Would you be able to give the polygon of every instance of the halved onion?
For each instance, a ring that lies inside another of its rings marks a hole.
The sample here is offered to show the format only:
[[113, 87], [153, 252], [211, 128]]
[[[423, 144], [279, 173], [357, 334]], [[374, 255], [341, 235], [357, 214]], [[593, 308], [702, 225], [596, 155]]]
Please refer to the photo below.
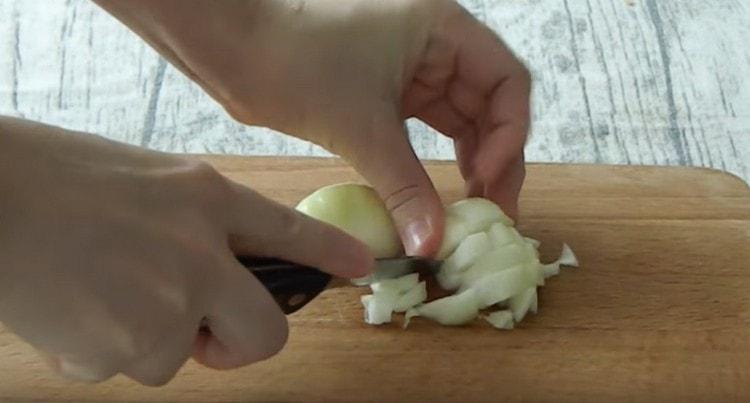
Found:
[[388, 210], [376, 192], [368, 186], [356, 184], [340, 184], [324, 187], [313, 193], [299, 203], [296, 208], [300, 212], [337, 227], [368, 245], [376, 258], [396, 257], [402, 253], [402, 244]]

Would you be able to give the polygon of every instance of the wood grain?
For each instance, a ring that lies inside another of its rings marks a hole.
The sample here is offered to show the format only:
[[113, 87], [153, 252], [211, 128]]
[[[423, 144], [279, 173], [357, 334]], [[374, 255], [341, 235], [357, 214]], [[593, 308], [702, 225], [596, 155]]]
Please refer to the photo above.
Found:
[[[465, 0], [461, 2], [475, 15], [499, 32], [531, 69], [535, 78], [532, 137], [527, 149], [529, 161], [702, 166], [726, 170], [750, 181], [750, 80], [750, 49], [746, 44], [750, 33], [750, 3], [743, 0], [687, 0], [672, 2], [652, 0]], [[74, 129], [100, 133], [111, 138], [166, 151], [254, 155], [327, 155], [320, 148], [270, 131], [236, 124], [210, 99], [135, 36], [87, 0], [0, 0], [0, 114], [26, 117]], [[410, 123], [412, 141], [419, 156], [430, 159], [453, 159], [452, 143], [417, 121]]]
[[[560, 402], [745, 402], [750, 398], [750, 189], [738, 178], [705, 169], [590, 166], [532, 165], [522, 200], [522, 232], [542, 240], [542, 258], [553, 259], [563, 241], [570, 243], [582, 262], [582, 268], [565, 271], [540, 291], [540, 313], [525, 320], [514, 332], [499, 332], [480, 322], [465, 328], [446, 328], [417, 319], [406, 332], [396, 325], [373, 328], [363, 324], [358, 295], [363, 291], [351, 288], [327, 291], [304, 310], [290, 317], [291, 334], [288, 346], [279, 356], [260, 364], [233, 371], [214, 372], [189, 363], [172, 383], [162, 389], [148, 389], [120, 377], [96, 386], [70, 384], [55, 378], [42, 366], [32, 350], [9, 333], [0, 329], [0, 401], [65, 401], [284, 402], [303, 401], [326, 402], [486, 402], [509, 401]], [[225, 174], [291, 206], [315, 188], [330, 183], [361, 179], [339, 161], [326, 159], [204, 157]], [[429, 163], [429, 171], [446, 203], [461, 197], [462, 182], [453, 164]]]

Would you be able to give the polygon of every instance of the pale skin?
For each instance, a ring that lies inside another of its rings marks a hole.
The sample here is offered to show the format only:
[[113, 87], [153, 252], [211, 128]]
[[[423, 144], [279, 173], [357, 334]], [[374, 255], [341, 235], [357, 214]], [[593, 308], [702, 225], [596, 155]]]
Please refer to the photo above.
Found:
[[[167, 383], [190, 357], [212, 368], [235, 368], [270, 357], [283, 347], [287, 335], [286, 319], [265, 290], [233, 257], [238, 254], [278, 257], [314, 266], [343, 278], [368, 274], [374, 261], [364, 245], [336, 229], [303, 216], [225, 178], [205, 164], [29, 122], [0, 117], [0, 218], [0, 262], [0, 321], [40, 351], [54, 369], [73, 379], [98, 382], [120, 373], [149, 386]], [[403, 120], [415, 116], [455, 141], [457, 159], [469, 196], [487, 197], [515, 216], [524, 173], [523, 150], [528, 129], [530, 80], [527, 71], [496, 35], [451, 0], [308, 0], [209, 1], [205, 0], [97, 0], [102, 7], [131, 28], [221, 104], [231, 116], [243, 123], [269, 127], [320, 145], [343, 157], [374, 186], [390, 209], [408, 254], [433, 255], [442, 237], [443, 213], [440, 199], [408, 141]], [[210, 326], [212, 335], [198, 334], [202, 322]]]

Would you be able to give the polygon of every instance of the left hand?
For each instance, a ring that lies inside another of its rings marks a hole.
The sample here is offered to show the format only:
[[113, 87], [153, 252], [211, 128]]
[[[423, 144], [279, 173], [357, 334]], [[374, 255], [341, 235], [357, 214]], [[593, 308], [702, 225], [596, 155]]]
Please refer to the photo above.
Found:
[[224, 106], [233, 117], [246, 124], [266, 126], [313, 142], [345, 158], [375, 187], [390, 209], [409, 255], [432, 255], [442, 240], [443, 206], [427, 174], [412, 150], [404, 124], [404, 119], [415, 116], [454, 140], [458, 162], [469, 196], [484, 196], [500, 204], [513, 217], [517, 212], [517, 199], [525, 176], [523, 150], [529, 124], [530, 74], [496, 35], [453, 0], [402, 0], [394, 1], [348, 0], [300, 0], [202, 1], [98, 0], [104, 7], [127, 23]]

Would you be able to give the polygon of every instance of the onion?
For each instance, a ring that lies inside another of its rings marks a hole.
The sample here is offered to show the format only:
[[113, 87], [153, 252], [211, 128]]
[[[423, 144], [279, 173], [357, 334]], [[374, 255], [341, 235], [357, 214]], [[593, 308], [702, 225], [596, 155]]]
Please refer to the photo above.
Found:
[[379, 325], [391, 322], [394, 305], [393, 299], [388, 296], [380, 295], [380, 296], [372, 294], [374, 295], [364, 295], [361, 297], [361, 301], [364, 307], [364, 322], [371, 325]]
[[398, 234], [388, 210], [376, 192], [371, 187], [355, 184], [342, 184], [324, 187], [313, 193], [303, 200], [296, 206], [297, 210], [307, 215], [337, 227], [368, 245], [375, 257], [380, 258], [394, 257], [402, 254], [402, 245]]
[[451, 205], [446, 208], [446, 215], [456, 216], [467, 225], [470, 233], [474, 233], [488, 229], [494, 223], [499, 222], [511, 228], [514, 224], [512, 219], [505, 215], [498, 205], [486, 199], [478, 198], [473, 198], [459, 201]]
[[[456, 294], [424, 303], [428, 299], [426, 283], [415, 273], [394, 279], [384, 280], [370, 284], [373, 294], [361, 296], [365, 322], [374, 325], [391, 323], [393, 312], [405, 312], [404, 328], [415, 317], [421, 316], [444, 325], [454, 326], [469, 323], [479, 316], [480, 309], [508, 307], [483, 317], [497, 329], [511, 329], [530, 312], [536, 313], [538, 308], [537, 287], [545, 285], [545, 279], [559, 274], [561, 266], [578, 266], [579, 261], [566, 243], [558, 260], [549, 264], [539, 262], [539, 240], [524, 237], [513, 227], [514, 223], [496, 204], [484, 199], [466, 199], [446, 207], [444, 236], [436, 259], [444, 260], [436, 277], [441, 287], [447, 290], [457, 290]], [[377, 258], [401, 256], [402, 246], [387, 209], [374, 190], [366, 186], [353, 184], [344, 184], [321, 188], [298, 204], [297, 209], [310, 216], [338, 227], [367, 244]]]
[[559, 274], [561, 266], [578, 267], [579, 263], [577, 258], [568, 244], [563, 244], [563, 246], [560, 257], [555, 262], [548, 264], [542, 266], [542, 270], [545, 278], [553, 277]]
[[478, 296], [479, 308], [485, 308], [491, 306], [507, 299], [512, 303], [512, 297], [521, 293], [529, 287], [535, 287], [536, 277], [536, 273], [529, 269], [529, 265], [523, 265], [490, 274], [484, 277], [482, 281], [469, 289], [475, 290]]
[[394, 306], [393, 310], [400, 313], [405, 312], [425, 301], [428, 297], [427, 292], [426, 282], [420, 282], [402, 295], [400, 295]]
[[476, 284], [484, 281], [486, 277], [496, 272], [520, 265], [534, 263], [535, 256], [531, 255], [525, 246], [516, 244], [511, 244], [491, 251], [478, 258], [474, 265], [465, 271], [463, 278], [463, 283], [459, 289], [461, 291], [471, 287]]
[[413, 317], [422, 316], [447, 326], [456, 326], [465, 324], [473, 320], [477, 317], [479, 311], [476, 293], [472, 289], [465, 292], [433, 301], [429, 303], [407, 310], [405, 317], [404, 328], [406, 328]]
[[487, 232], [491, 242], [496, 247], [500, 247], [509, 244], [514, 244], [521, 243], [523, 239], [522, 237], [515, 228], [506, 226], [504, 223], [499, 222], [491, 225]]
[[438, 260], [444, 259], [454, 251], [461, 241], [471, 234], [469, 228], [461, 218], [449, 215], [446, 215], [445, 220], [443, 239], [442, 238], [441, 246], [436, 256]]
[[451, 255], [443, 262], [439, 271], [436, 277], [441, 287], [447, 290], [455, 289], [459, 287], [461, 280], [461, 273], [471, 265], [475, 263], [476, 259], [490, 251], [491, 247], [491, 243], [487, 234], [482, 232], [471, 235], [465, 238]]
[[509, 306], [512, 312], [513, 317], [516, 322], [520, 322], [526, 316], [527, 312], [531, 310], [532, 306], [534, 307], [533, 311], [536, 312], [537, 296], [536, 285], [528, 288], [520, 294], [515, 295], [509, 299]]
[[488, 322], [494, 327], [498, 329], [505, 330], [510, 330], [514, 328], [514, 321], [513, 314], [509, 311], [503, 310], [494, 312], [484, 317], [484, 319]]
[[407, 292], [416, 286], [419, 282], [419, 273], [412, 273], [398, 278], [382, 280], [376, 283], [369, 285], [374, 293], [391, 293], [399, 295]]

